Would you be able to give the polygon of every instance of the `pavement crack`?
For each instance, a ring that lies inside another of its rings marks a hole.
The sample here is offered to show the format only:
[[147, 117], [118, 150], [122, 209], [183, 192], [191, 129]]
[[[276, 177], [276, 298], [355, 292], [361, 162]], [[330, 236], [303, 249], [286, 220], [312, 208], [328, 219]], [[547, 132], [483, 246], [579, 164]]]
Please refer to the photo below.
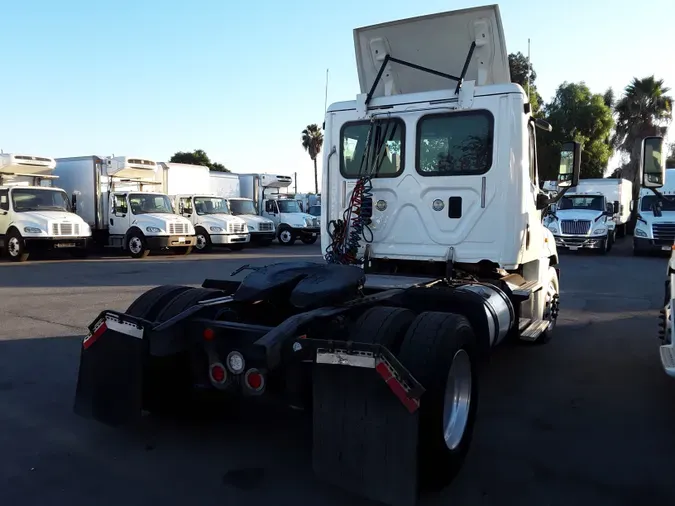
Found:
[[15, 317], [24, 318], [44, 323], [52, 324], [61, 326], [79, 331], [80, 333], [83, 332], [83, 327], [75, 326], [54, 321], [44, 318], [12, 312], [13, 311], [4, 311], [5, 313]]

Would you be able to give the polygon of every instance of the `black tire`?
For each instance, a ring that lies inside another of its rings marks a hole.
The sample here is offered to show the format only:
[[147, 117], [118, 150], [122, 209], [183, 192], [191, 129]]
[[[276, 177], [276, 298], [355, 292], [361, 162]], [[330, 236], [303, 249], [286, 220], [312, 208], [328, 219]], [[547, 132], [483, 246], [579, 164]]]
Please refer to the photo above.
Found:
[[[549, 267], [549, 277], [551, 286], [547, 286], [548, 293], [546, 295], [544, 319], [548, 318], [552, 321], [549, 326], [533, 343], [539, 345], [549, 343], [553, 338], [557, 321], [559, 306], [559, 282], [557, 273], [553, 267]], [[548, 306], [549, 302], [549, 294], [550, 296], [550, 307]], [[557, 297], [553, 297], [553, 291]], [[551, 313], [547, 313], [548, 309]]]
[[[213, 246], [210, 236], [201, 226], [196, 229], [196, 241], [195, 250], [200, 253], [206, 253], [212, 250]], [[203, 244], [202, 248], [199, 244]]]
[[318, 238], [318, 236], [313, 236], [315, 237], [303, 237], [301, 240], [304, 244], [309, 245], [315, 244], [317, 242]]
[[[463, 316], [451, 313], [433, 312], [424, 312], [417, 316], [405, 335], [398, 355], [401, 362], [426, 389], [421, 400], [419, 414], [418, 455], [418, 476], [420, 492], [425, 493], [438, 490], [450, 483], [460, 469], [469, 449], [475, 423], [478, 400], [478, 348], [476, 336], [468, 320]], [[458, 363], [470, 364], [470, 371], [466, 377], [470, 379], [469, 404], [466, 411], [466, 421], [460, 438], [451, 449], [446, 443], [444, 436], [444, 397], [450, 370], [456, 356]]]
[[608, 235], [607, 253], [611, 252], [613, 246], [616, 240], [616, 232], [614, 232], [610, 235]]
[[169, 302], [183, 292], [192, 289], [188, 286], [172, 285], [160, 285], [140, 295], [127, 309], [124, 313], [134, 316], [145, 319], [150, 321], [154, 321], [158, 314], [164, 307]]
[[[181, 417], [188, 417], [197, 413], [198, 403], [193, 387], [193, 378], [190, 352], [183, 352], [167, 356], [149, 356], [144, 373], [144, 390], [143, 407], [146, 411], [160, 416]], [[156, 321], [163, 322], [168, 320], [200, 301], [208, 298], [219, 293], [218, 290], [188, 287], [186, 290], [176, 291], [173, 297], [163, 304], [158, 306]]]
[[228, 247], [233, 251], [240, 251], [244, 249], [246, 245], [245, 243], [236, 243], [232, 244], [229, 244]]
[[286, 246], [292, 246], [295, 242], [297, 238], [296, 236], [290, 228], [286, 226], [281, 226], [278, 231], [277, 238], [280, 244]]
[[603, 256], [607, 254], [609, 250], [609, 248], [608, 244], [609, 238], [602, 240], [601, 247], [596, 250], [597, 254], [602, 255], [604, 255]]
[[[134, 231], [129, 233], [126, 239], [125, 248], [126, 246], [127, 251], [132, 258], [143, 258], [147, 257], [151, 253], [147, 246], [147, 242], [144, 236], [140, 231]], [[136, 241], [140, 241], [140, 245], [137, 245]]]
[[388, 348], [392, 353], [396, 354], [406, 333], [416, 316], [414, 312], [405, 308], [387, 307], [382, 307], [378, 306], [369, 309], [364, 312], [355, 323], [349, 337], [350, 341], [372, 344], [379, 344]]
[[10, 259], [15, 262], [24, 262], [28, 260], [29, 254], [26, 250], [25, 242], [18, 230], [13, 229], [5, 236], [5, 250]]

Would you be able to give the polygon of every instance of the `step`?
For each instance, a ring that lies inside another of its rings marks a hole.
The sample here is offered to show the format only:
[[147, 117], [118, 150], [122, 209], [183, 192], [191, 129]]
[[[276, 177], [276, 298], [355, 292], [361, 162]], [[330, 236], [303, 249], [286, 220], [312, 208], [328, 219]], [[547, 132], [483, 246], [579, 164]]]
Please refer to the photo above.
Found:
[[660, 347], [660, 356], [663, 368], [668, 375], [675, 378], [675, 348], [671, 345], [664, 345]]
[[528, 341], [534, 341], [545, 331], [548, 326], [550, 322], [546, 320], [542, 320], [534, 319], [531, 323], [525, 330], [521, 332], [520, 339]]
[[543, 285], [537, 280], [532, 280], [521, 285], [514, 289], [512, 289], [512, 293], [517, 296], [528, 297], [532, 294], [543, 288]]
[[519, 325], [518, 329], [521, 333], [529, 326], [533, 319], [529, 318], [519, 318]]

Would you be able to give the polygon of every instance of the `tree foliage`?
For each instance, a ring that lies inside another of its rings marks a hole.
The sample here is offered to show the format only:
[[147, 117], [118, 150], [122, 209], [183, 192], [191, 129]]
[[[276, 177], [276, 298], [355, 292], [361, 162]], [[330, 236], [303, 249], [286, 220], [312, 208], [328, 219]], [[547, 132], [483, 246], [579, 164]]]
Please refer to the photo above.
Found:
[[[533, 67], [526, 56], [519, 52], [509, 54], [508, 58], [511, 77], [511, 81], [518, 84], [524, 88], [525, 92], [529, 94], [532, 111], [533, 116], [540, 116], [543, 100], [537, 91], [535, 84], [537, 75]], [[529, 89], [528, 86], [528, 75], [529, 77]]]
[[616, 103], [615, 110], [617, 121], [615, 132], [612, 141], [613, 146], [631, 157], [628, 165], [622, 172], [622, 177], [633, 181], [634, 197], [637, 198], [640, 189], [639, 174], [639, 162], [641, 147], [641, 139], [646, 136], [659, 135], [665, 135], [668, 125], [672, 118], [672, 98], [667, 95], [669, 88], [665, 87], [663, 80], [657, 80], [653, 75], [642, 79], [634, 78], [625, 89], [622, 98]]
[[314, 167], [315, 191], [317, 195], [319, 192], [318, 177], [317, 158], [321, 151], [324, 138], [320, 128], [317, 124], [309, 124], [302, 132], [302, 146], [309, 155], [310, 159], [313, 161]]
[[231, 172], [223, 164], [216, 162], [212, 162], [204, 150], [198, 149], [191, 152], [176, 152], [169, 161], [171, 163], [180, 163], [196, 165], [201, 165], [209, 167], [209, 170], [221, 172]]
[[593, 94], [584, 83], [570, 83], [566, 82], [559, 86], [553, 100], [543, 108], [544, 118], [553, 126], [553, 132], [538, 135], [538, 165], [541, 180], [551, 180], [556, 178], [559, 161], [559, 154], [563, 143], [572, 140], [582, 144], [581, 167], [581, 177], [586, 178], [603, 177], [609, 160], [613, 152], [610, 141], [611, 131], [614, 125], [611, 108], [607, 104], [607, 94]]

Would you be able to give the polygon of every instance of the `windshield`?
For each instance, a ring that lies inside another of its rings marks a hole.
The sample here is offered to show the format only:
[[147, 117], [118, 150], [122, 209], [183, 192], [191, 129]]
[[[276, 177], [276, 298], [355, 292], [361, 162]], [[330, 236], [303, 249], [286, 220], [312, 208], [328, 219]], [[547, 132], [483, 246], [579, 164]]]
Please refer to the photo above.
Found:
[[257, 215], [257, 213], [253, 201], [249, 200], [230, 200], [229, 203], [233, 215]]
[[603, 202], [604, 204], [604, 197], [600, 196], [572, 196], [568, 197], [563, 197], [558, 204], [558, 210], [563, 210], [576, 209], [583, 210], [604, 211]]
[[309, 214], [313, 216], [319, 217], [321, 214], [321, 206], [317, 205], [313, 206], [310, 206], [308, 213]]
[[[654, 195], [648, 195], [643, 197], [641, 202], [640, 209], [643, 212], [649, 211], [653, 212], [653, 206], [658, 203], [658, 198]], [[661, 211], [675, 211], [675, 201], [663, 199], [661, 202]]]
[[194, 204], [197, 215], [212, 214], [230, 214], [229, 208], [225, 199], [217, 197], [194, 197]]
[[299, 203], [295, 200], [279, 200], [277, 201], [280, 213], [298, 213], [302, 212], [299, 206]]
[[143, 193], [133, 193], [129, 195], [129, 201], [132, 213], [135, 215], [141, 214], [158, 213], [173, 214], [173, 209], [168, 196], [155, 194]]
[[71, 208], [67, 194], [63, 191], [45, 190], [34, 188], [16, 188], [11, 191], [13, 208], [16, 212], [37, 211], [65, 211], [70, 212]]

